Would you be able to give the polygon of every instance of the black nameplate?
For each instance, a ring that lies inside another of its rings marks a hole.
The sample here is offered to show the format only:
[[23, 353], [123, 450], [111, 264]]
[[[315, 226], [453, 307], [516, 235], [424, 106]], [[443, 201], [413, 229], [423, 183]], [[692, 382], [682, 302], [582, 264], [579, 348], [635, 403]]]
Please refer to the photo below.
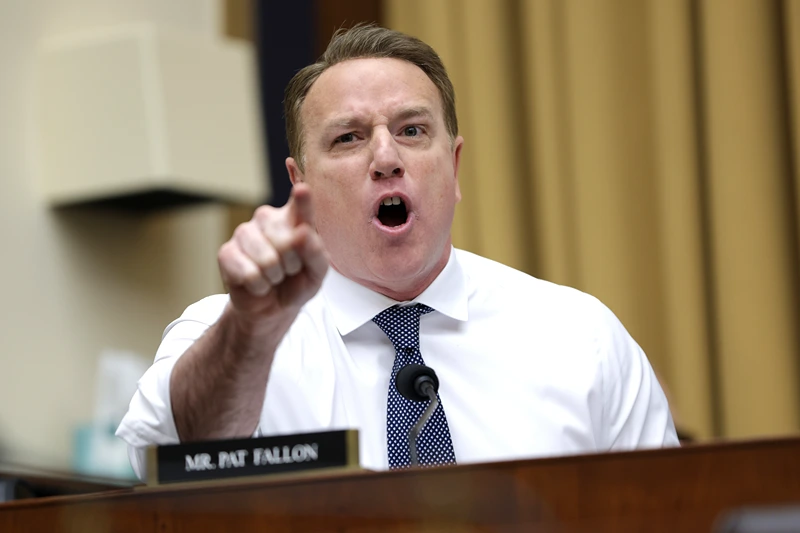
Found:
[[147, 484], [152, 485], [194, 481], [203, 481], [252, 476], [256, 476], [341, 467], [358, 467], [358, 430], [341, 430], [324, 432], [229, 440], [207, 441], [152, 447], [148, 449]]

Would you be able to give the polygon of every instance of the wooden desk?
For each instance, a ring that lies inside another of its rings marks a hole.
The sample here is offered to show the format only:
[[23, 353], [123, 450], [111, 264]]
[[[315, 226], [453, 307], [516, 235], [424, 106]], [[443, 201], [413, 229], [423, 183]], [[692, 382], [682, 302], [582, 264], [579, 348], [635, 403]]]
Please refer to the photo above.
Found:
[[768, 441], [708, 445], [685, 448], [461, 466], [425, 470], [371, 473], [362, 472], [292, 479], [225, 483], [214, 486], [176, 487], [118, 491], [105, 494], [55, 498], [0, 505], [0, 531], [147, 532], [233, 531], [238, 532], [333, 532], [524, 531], [571, 533], [634, 532], [709, 533], [720, 512], [745, 505], [800, 503], [800, 438]]
[[[52, 471], [28, 466], [4, 463], [0, 463], [0, 482], [7, 482], [11, 481], [20, 483], [25, 497], [34, 498], [103, 492], [128, 486], [132, 486], [133, 482], [87, 476], [73, 473]], [[4, 501], [1, 497], [0, 504]]]

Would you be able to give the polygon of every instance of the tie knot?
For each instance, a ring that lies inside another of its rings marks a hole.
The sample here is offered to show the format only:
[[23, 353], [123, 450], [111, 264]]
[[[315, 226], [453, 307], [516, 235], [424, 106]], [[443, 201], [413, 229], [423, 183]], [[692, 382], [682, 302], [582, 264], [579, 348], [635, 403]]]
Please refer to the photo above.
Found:
[[417, 304], [415, 305], [402, 307], [397, 305], [389, 308], [376, 315], [373, 320], [387, 336], [398, 351], [407, 348], [419, 348], [419, 334], [420, 316], [433, 311], [433, 309], [423, 304]]

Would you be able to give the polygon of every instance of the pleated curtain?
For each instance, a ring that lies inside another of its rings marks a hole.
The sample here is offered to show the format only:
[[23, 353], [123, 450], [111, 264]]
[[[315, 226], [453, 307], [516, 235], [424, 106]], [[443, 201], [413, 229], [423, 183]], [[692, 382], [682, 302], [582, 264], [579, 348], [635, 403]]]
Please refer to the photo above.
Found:
[[384, 0], [387, 26], [421, 37], [440, 53], [455, 84], [461, 133], [466, 139], [460, 182], [463, 196], [454, 228], [454, 244], [540, 277], [588, 291], [610, 306], [645, 350], [666, 388], [679, 425], [700, 438], [792, 434], [800, 429], [799, 253], [800, 243], [800, 1], [794, 0]]

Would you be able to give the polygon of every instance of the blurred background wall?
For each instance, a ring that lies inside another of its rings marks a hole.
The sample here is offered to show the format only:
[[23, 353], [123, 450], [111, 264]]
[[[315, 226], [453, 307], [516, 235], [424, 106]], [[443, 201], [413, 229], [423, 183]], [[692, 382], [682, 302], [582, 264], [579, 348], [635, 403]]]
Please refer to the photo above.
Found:
[[0, 345], [0, 459], [68, 468], [73, 427], [90, 416], [97, 355], [109, 346], [132, 350], [151, 360], [163, 327], [193, 300], [220, 290], [215, 258], [217, 248], [252, 209], [213, 205], [141, 214], [91, 210], [52, 210], [38, 196], [31, 126], [34, 54], [39, 41], [48, 35], [128, 21], [147, 20], [192, 31], [247, 40], [257, 46], [273, 193], [268, 202], [281, 206], [289, 192], [282, 161], [288, 153], [283, 133], [282, 91], [290, 76], [321, 53], [335, 28], [368, 20], [421, 37], [440, 53], [456, 86], [461, 132], [466, 141], [460, 178], [463, 195], [454, 230], [455, 244], [538, 276], [590, 292], [609, 305], [645, 349], [669, 392], [681, 427], [698, 437], [747, 437], [796, 433], [800, 428], [799, 245], [800, 0], [349, 0], [59, 0], [0, 3], [0, 239], [6, 252], [1, 272], [7, 286]]
[[221, 30], [221, 5], [215, 0], [35, 0], [0, 2], [0, 242], [3, 250], [0, 277], [4, 282], [0, 334], [0, 461], [61, 468], [70, 467], [73, 433], [77, 425], [91, 420], [96, 362], [102, 351], [109, 348], [132, 350], [151, 360], [163, 329], [189, 302], [222, 289], [216, 269], [216, 249], [227, 237], [228, 210], [221, 206], [186, 208], [145, 215], [107, 210], [55, 210], [44, 203], [37, 181], [34, 125], [35, 57], [41, 41], [55, 35], [135, 21], [147, 21], [216, 36]]

